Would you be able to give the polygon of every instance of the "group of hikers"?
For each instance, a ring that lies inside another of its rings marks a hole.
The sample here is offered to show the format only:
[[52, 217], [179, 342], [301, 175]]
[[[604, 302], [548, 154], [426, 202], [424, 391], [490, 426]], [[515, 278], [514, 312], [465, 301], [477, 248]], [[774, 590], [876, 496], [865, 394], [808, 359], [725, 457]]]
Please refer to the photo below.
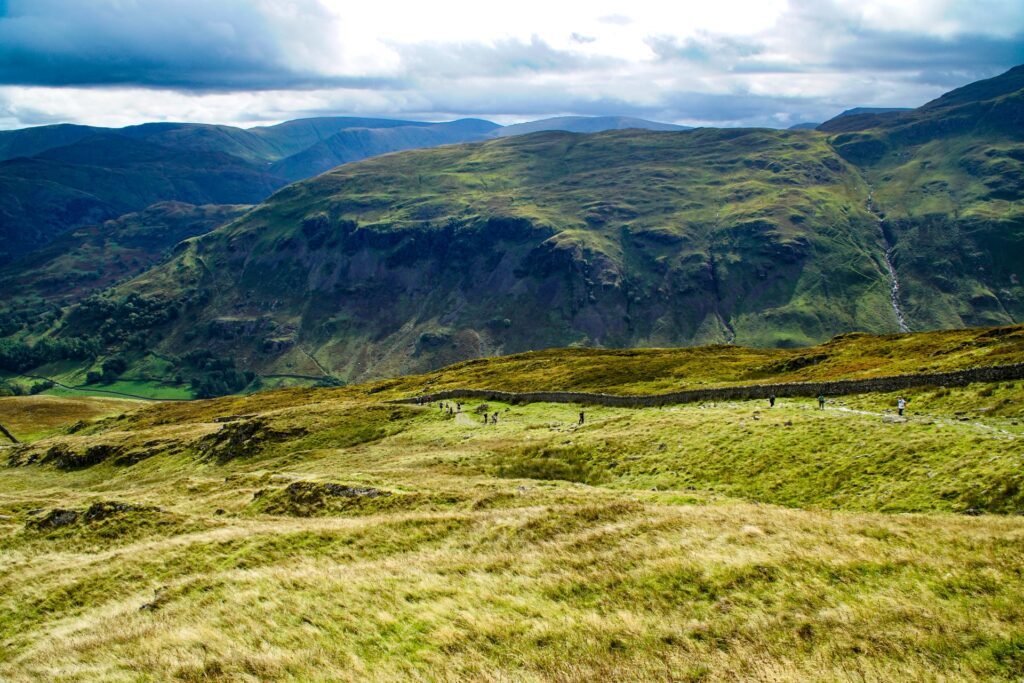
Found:
[[[899, 396], [897, 400], [897, 411], [899, 416], [903, 417], [908, 401], [903, 396]], [[824, 393], [819, 393], [817, 398], [819, 410], [824, 410], [827, 398]], [[776, 401], [776, 395], [772, 392], [768, 397], [769, 407], [774, 408]]]
[[[445, 402], [438, 402], [438, 407], [442, 413], [452, 416], [462, 412], [462, 402], [451, 403]], [[490, 413], [486, 410], [486, 406], [480, 406], [485, 409], [482, 414], [483, 424], [498, 425], [498, 412]], [[903, 416], [908, 402], [903, 396], [899, 396], [897, 400], [897, 411], [899, 416]], [[827, 399], [824, 393], [820, 393], [817, 397], [818, 405], [818, 410], [824, 410]], [[772, 392], [768, 397], [769, 407], [774, 409], [778, 397]], [[585, 414], [582, 410], [579, 414], [578, 425], [583, 426], [585, 422]]]
[[[462, 402], [451, 403], [445, 402], [438, 402], [438, 407], [442, 413], [453, 416], [462, 412]], [[492, 424], [497, 425], [499, 412], [490, 413], [485, 410], [482, 415], [483, 425]]]
[[[452, 403], [446, 402], [438, 402], [437, 405], [442, 414], [453, 416], [462, 412], [462, 402], [456, 402]], [[490, 424], [497, 425], [499, 413], [497, 412], [490, 413], [486, 410], [486, 406], [479, 406], [484, 409], [482, 415], [482, 420], [484, 425]], [[580, 411], [577, 425], [582, 426], [585, 421], [585, 413]], [[417, 405], [421, 404], [421, 400], [417, 399]]]

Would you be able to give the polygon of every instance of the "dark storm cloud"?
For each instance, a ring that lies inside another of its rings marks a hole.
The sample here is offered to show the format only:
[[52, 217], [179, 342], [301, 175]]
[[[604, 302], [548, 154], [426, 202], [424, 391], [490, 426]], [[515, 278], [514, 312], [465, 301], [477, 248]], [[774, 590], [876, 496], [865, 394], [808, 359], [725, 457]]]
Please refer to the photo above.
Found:
[[[860, 69], [884, 71], [903, 71], [920, 70], [931, 79], [942, 73], [957, 73], [961, 75], [957, 82], [961, 81], [964, 72], [989, 72], [995, 68], [1003, 68], [1024, 62], [1024, 32], [1005, 38], [974, 34], [962, 34], [946, 38], [913, 34], [906, 32], [890, 32], [855, 29], [850, 31], [848, 41], [833, 52], [827, 66], [840, 69]], [[949, 82], [937, 83], [933, 80], [926, 81], [946, 86]]]
[[[276, 21], [251, 0], [34, 0], [11, 0], [0, 7], [0, 83], [10, 85], [65, 86], [136, 86], [193, 90], [257, 90], [320, 87], [394, 87], [396, 83], [383, 79], [358, 77], [325, 77], [294, 61], [292, 37], [285, 34], [296, 25]], [[315, 24], [322, 10], [314, 1], [303, 0], [296, 5], [297, 21]]]

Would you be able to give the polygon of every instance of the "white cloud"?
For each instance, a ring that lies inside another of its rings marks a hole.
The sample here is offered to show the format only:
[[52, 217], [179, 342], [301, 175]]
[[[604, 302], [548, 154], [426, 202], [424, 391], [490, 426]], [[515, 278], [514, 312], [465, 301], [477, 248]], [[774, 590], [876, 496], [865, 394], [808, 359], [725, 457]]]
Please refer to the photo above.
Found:
[[959, 84], [997, 73], [1024, 59], [1024, 4], [1016, 0], [866, 0], [858, 4], [813, 0], [784, 0], [689, 2], [594, 0], [585, 3], [526, 0], [500, 7], [467, 0], [426, 3], [357, 3], [333, 0], [8, 0], [8, 17], [0, 16], [0, 128], [59, 121], [117, 125], [153, 120], [191, 120], [245, 125], [327, 113], [430, 118], [476, 115], [506, 121], [560, 114], [629, 114], [693, 124], [785, 125], [798, 120], [822, 119], [852, 105], [914, 106]]

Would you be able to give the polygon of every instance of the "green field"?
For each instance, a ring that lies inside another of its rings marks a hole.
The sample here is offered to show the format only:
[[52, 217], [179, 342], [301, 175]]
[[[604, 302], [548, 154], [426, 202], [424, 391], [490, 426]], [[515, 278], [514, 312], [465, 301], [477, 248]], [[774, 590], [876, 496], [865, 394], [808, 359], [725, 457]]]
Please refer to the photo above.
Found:
[[[1024, 663], [1024, 381], [915, 389], [905, 419], [895, 415], [895, 394], [836, 396], [820, 411], [810, 399], [714, 402], [643, 409], [597, 408], [564, 404], [486, 405], [498, 424], [483, 425], [479, 402], [466, 401], [454, 416], [436, 406], [397, 405], [383, 399], [418, 391], [425, 379], [450, 386], [467, 380], [470, 365], [393, 383], [328, 389], [293, 388], [203, 401], [131, 404], [132, 412], [52, 432], [83, 418], [69, 409], [80, 399], [2, 398], [5, 414], [29, 401], [67, 401], [39, 439], [25, 447], [1, 449], [0, 487], [0, 678], [7, 680], [205, 680], [762, 681], [1021, 680]], [[861, 358], [873, 358], [885, 344], [920, 349], [949, 344], [944, 353], [895, 353], [892, 362], [952, 367], [1013, 347], [1007, 335], [966, 345], [970, 331], [948, 336], [861, 339]], [[585, 386], [605, 390], [656, 386], [676, 365], [651, 363], [632, 385], [615, 372], [619, 356], [553, 351], [538, 356], [555, 385], [578, 372], [580, 359], [605, 373]], [[489, 360], [489, 380], [521, 378], [521, 358]], [[736, 353], [727, 365], [735, 376], [764, 373], [764, 358]], [[842, 344], [830, 362], [852, 359], [854, 347]], [[1020, 349], [994, 357], [1018, 362]], [[709, 361], [703, 381], [715, 381]]]

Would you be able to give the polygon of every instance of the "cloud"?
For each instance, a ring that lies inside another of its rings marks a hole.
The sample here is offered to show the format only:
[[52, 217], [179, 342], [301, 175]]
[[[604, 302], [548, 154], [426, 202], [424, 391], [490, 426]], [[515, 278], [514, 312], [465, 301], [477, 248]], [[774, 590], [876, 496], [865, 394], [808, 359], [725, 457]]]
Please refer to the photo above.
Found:
[[535, 73], [555, 74], [610, 67], [620, 60], [601, 56], [594, 57], [566, 50], [556, 49], [536, 35], [528, 41], [513, 39], [498, 40], [493, 44], [470, 42], [453, 44], [423, 43], [408, 45], [396, 44], [392, 46], [401, 59], [404, 73], [410, 77], [435, 79], [444, 77], [456, 79], [478, 77], [497, 79]]
[[233, 90], [291, 88], [331, 85], [342, 87], [384, 87], [389, 81], [376, 75], [324, 73], [303, 56], [308, 51], [326, 43], [320, 22], [334, 21], [315, 0], [296, 0], [288, 13], [272, 0], [92, 0], [72, 3], [65, 0], [10, 0], [0, 18], [0, 82], [11, 85], [64, 86], [89, 86], [132, 85], [189, 90]]
[[631, 24], [634, 21], [629, 17], [622, 14], [615, 13], [602, 16], [598, 18], [598, 21], [608, 24], [622, 26]]
[[864, 0], [854, 3], [825, 0], [721, 0], [701, 4], [632, 0], [625, 15], [620, 0], [590, 0], [585, 4], [525, 0], [496, 18], [493, 9], [472, 0], [447, 0], [403, 6], [323, 0], [0, 0], [0, 128], [65, 120], [106, 126], [167, 119], [246, 124], [325, 114], [379, 115], [436, 120], [471, 114], [506, 121], [566, 114], [619, 114], [697, 125], [782, 125], [805, 120], [822, 120], [853, 106], [916, 106], [966, 82], [995, 75], [1024, 60], [1024, 4], [1016, 0]]

